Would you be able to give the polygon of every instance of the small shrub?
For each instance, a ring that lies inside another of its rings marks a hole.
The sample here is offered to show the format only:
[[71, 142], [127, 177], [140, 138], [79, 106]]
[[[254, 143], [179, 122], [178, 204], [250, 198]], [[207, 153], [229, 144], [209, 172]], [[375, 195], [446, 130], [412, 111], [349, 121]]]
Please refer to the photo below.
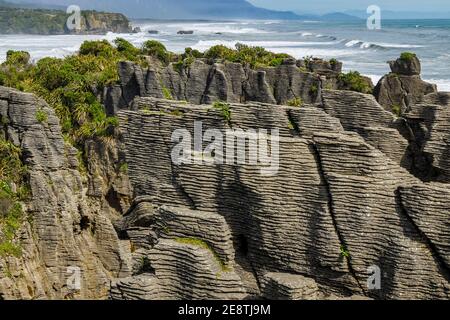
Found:
[[205, 58], [214, 59], [221, 59], [230, 60], [230, 61], [234, 60], [235, 51], [223, 45], [217, 45], [212, 47], [204, 53]]
[[372, 90], [368, 83], [365, 79], [359, 72], [355, 71], [351, 71], [347, 74], [341, 73], [338, 78], [349, 90], [358, 92], [363, 93], [370, 93], [373, 91]]
[[119, 172], [123, 174], [128, 174], [128, 164], [126, 163], [122, 163], [119, 168]]
[[126, 40], [122, 38], [118, 38], [114, 40], [114, 44], [116, 45], [118, 51], [123, 54], [127, 56], [127, 58], [131, 58], [133, 57], [141, 54], [141, 51], [132, 44]]
[[318, 87], [315, 83], [314, 85], [312, 85], [310, 89], [310, 93], [312, 96], [316, 96], [318, 93]]
[[291, 56], [284, 54], [278, 54], [268, 51], [262, 47], [254, 47], [239, 43], [237, 43], [234, 50], [223, 45], [217, 45], [212, 47], [204, 53], [204, 57], [211, 59], [219, 59], [239, 63], [248, 65], [253, 68], [261, 67], [276, 66], [281, 65], [286, 58], [291, 58]]
[[79, 51], [80, 55], [90, 55], [108, 57], [112, 57], [114, 54], [114, 49], [112, 45], [106, 40], [103, 40], [99, 41], [85, 41], [81, 46]]
[[332, 58], [329, 62], [331, 66], [333, 66], [337, 65], [338, 61], [336, 60], [338, 59]]
[[301, 107], [303, 104], [303, 102], [301, 98], [299, 97], [297, 97], [292, 99], [288, 101], [287, 100], [287, 105], [293, 107]]
[[30, 59], [30, 55], [28, 52], [22, 51], [17, 51], [9, 50], [7, 53], [7, 61], [6, 59], [7, 64], [14, 65], [26, 65], [29, 63]]
[[346, 258], [350, 258], [350, 256], [351, 256], [349, 251], [348, 250], [345, 245], [341, 245], [340, 248], [340, 253], [342, 257]]
[[213, 107], [214, 109], [219, 110], [224, 118], [224, 119], [231, 127], [231, 114], [230, 105], [227, 103], [220, 101], [216, 101], [215, 103], [214, 101]]
[[47, 115], [46, 111], [41, 108], [39, 108], [36, 112], [35, 116], [37, 121], [42, 124], [47, 123], [48, 119], [48, 115]]
[[393, 113], [399, 117], [400, 117], [402, 113], [402, 109], [400, 105], [392, 105], [392, 107], [391, 108]]
[[163, 86], [162, 88], [162, 92], [164, 97], [164, 99], [169, 100], [174, 100], [171, 92], [168, 88]]
[[148, 40], [143, 44], [143, 48], [142, 49], [143, 53], [157, 58], [161, 61], [167, 64], [170, 62], [171, 55], [163, 44], [157, 41], [153, 40]]
[[190, 56], [196, 58], [203, 58], [204, 56], [205, 55], [201, 52], [195, 49], [189, 47], [185, 49], [184, 57], [188, 57]]
[[415, 53], [407, 52], [403, 52], [402, 54], [401, 52], [400, 59], [407, 62], [412, 61], [415, 57], [416, 59], [416, 55]]

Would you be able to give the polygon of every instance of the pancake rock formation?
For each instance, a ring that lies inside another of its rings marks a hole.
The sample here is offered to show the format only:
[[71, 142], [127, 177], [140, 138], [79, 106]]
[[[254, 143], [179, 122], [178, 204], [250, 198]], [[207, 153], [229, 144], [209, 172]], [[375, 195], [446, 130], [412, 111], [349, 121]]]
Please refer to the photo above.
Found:
[[[175, 70], [173, 65], [144, 68], [125, 61], [119, 64], [120, 82], [99, 93], [108, 114], [118, 116], [119, 124], [112, 141], [89, 139], [84, 147], [87, 160], [86, 173], [80, 170], [76, 150], [65, 142], [55, 112], [35, 96], [0, 87], [0, 109], [3, 137], [23, 150], [23, 161], [28, 167], [31, 196], [23, 203], [26, 219], [20, 229], [21, 256], [0, 257], [0, 297], [6, 299], [26, 298], [197, 299], [450, 299], [449, 152], [450, 130], [449, 95], [419, 81], [420, 65], [416, 60], [392, 63], [392, 70], [399, 74], [400, 88], [407, 88], [407, 80], [420, 85], [423, 90], [402, 89], [401, 94], [414, 94], [404, 102], [402, 116], [392, 114], [384, 97], [399, 97], [395, 87], [386, 84], [388, 78], [380, 80], [378, 96], [339, 89], [336, 76], [342, 64], [327, 64], [316, 60], [308, 71], [289, 60], [277, 67], [251, 69], [235, 63], [197, 59], [187, 69]], [[71, 286], [73, 270], [81, 270], [80, 287]], [[264, 157], [252, 163], [251, 157], [266, 147]], [[302, 106], [287, 106], [290, 99], [302, 98]], [[43, 123], [34, 115], [44, 110], [48, 117]], [[242, 153], [227, 153], [228, 142]], [[173, 156], [182, 154], [181, 161]]]

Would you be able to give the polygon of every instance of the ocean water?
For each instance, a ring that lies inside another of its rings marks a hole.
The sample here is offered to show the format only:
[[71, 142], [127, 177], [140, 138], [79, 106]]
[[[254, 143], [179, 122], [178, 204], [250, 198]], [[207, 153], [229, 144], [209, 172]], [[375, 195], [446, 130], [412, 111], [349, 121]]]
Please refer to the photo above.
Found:
[[[47, 56], [62, 57], [76, 52], [83, 40], [104, 39], [112, 40], [119, 36], [125, 38], [137, 46], [150, 39], [161, 41], [170, 51], [183, 52], [185, 47], [191, 47], [203, 51], [216, 44], [222, 44], [232, 47], [238, 42], [250, 45], [261, 46], [275, 52], [285, 52], [297, 58], [312, 56], [329, 59], [334, 58], [344, 62], [344, 71], [357, 70], [373, 79], [375, 84], [383, 74], [390, 72], [386, 62], [399, 56], [401, 52], [410, 51], [417, 53], [422, 62], [422, 77], [426, 80], [437, 84], [440, 91], [450, 91], [450, 20], [383, 20], [381, 30], [368, 30], [364, 20], [352, 22], [292, 21], [133, 21], [134, 26], [140, 26], [143, 32], [136, 34], [116, 34], [110, 33], [104, 36], [80, 36], [72, 35], [52, 36], [0, 35], [0, 61], [5, 59], [6, 51], [10, 49], [29, 51], [34, 60]], [[194, 30], [194, 35], [177, 35], [178, 30]], [[158, 30], [160, 34], [150, 35], [147, 30]]]

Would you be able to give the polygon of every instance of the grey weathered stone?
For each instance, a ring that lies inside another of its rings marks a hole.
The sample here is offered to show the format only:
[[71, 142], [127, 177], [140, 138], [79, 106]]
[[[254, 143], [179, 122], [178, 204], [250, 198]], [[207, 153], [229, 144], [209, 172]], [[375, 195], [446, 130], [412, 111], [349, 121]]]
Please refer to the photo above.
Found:
[[[375, 298], [446, 298], [448, 274], [440, 265], [430, 244], [421, 237], [423, 230], [412, 223], [407, 211], [403, 210], [400, 190], [422, 183], [399, 165], [401, 153], [389, 146], [388, 140], [397, 139], [401, 150], [405, 148], [405, 141], [396, 130], [396, 119], [369, 96], [356, 93], [324, 91], [324, 111], [314, 106], [294, 108], [254, 103], [244, 105], [230, 104], [232, 127], [247, 129], [255, 128], [280, 129], [280, 169], [276, 176], [269, 177], [260, 175], [258, 166], [245, 165], [239, 166], [220, 165], [206, 166], [191, 164], [171, 165], [171, 133], [176, 129], [186, 129], [193, 135], [194, 120], [202, 121], [205, 129], [212, 128], [226, 130], [228, 125], [219, 112], [208, 107], [148, 98], [136, 98], [133, 108], [140, 111], [124, 111], [119, 114], [127, 153], [130, 158], [130, 178], [138, 195], [153, 195], [152, 204], [165, 205], [169, 198], [172, 206], [188, 207], [195, 211], [213, 212], [223, 216], [231, 229], [235, 250], [245, 249], [244, 261], [248, 261], [255, 271], [254, 275], [259, 280], [266, 272], [300, 274], [314, 278], [322, 294], [365, 295]], [[378, 265], [383, 271], [381, 291], [366, 291], [367, 267]], [[160, 250], [154, 257], [156, 271], [163, 256]], [[167, 252], [181, 250], [174, 246], [165, 246]], [[247, 295], [254, 290], [246, 280]], [[351, 258], [342, 255], [342, 247], [347, 249]], [[362, 134], [373, 146], [369, 145], [358, 133]], [[245, 265], [240, 257], [235, 263]], [[433, 241], [442, 242], [442, 236]], [[142, 155], [153, 154], [151, 158]]]
[[[46, 103], [32, 95], [6, 88], [0, 87], [0, 103], [2, 117], [6, 117], [6, 138], [13, 137], [12, 141], [23, 150], [23, 160], [28, 168], [31, 196], [25, 203], [24, 210], [27, 217], [20, 230], [20, 241], [23, 253], [21, 257], [5, 257], [0, 260], [0, 293], [4, 299], [33, 299], [74, 297], [75, 298], [106, 298], [109, 294], [109, 282], [112, 277], [124, 277], [131, 274], [131, 266], [127, 265], [125, 247], [118, 237], [108, 216], [109, 209], [85, 196], [86, 191], [78, 167], [75, 150], [64, 142], [58, 119]], [[73, 292], [68, 287], [66, 281], [71, 274], [68, 270], [74, 266], [82, 270], [81, 289]], [[36, 113], [39, 109], [47, 114], [47, 121], [40, 123], [36, 118]]]
[[425, 95], [437, 92], [437, 86], [423, 81], [420, 76], [421, 70], [420, 61], [416, 56], [409, 60], [404, 60], [400, 58], [395, 61], [389, 62], [392, 73], [388, 74], [381, 78], [374, 90], [374, 94], [378, 102], [387, 110], [391, 111], [394, 109], [398, 109], [402, 112], [406, 111], [407, 107], [419, 102], [423, 99]]
[[268, 299], [273, 300], [316, 300], [322, 297], [317, 284], [313, 279], [304, 277], [304, 276], [292, 274], [274, 273], [268, 273], [263, 276], [261, 281], [263, 296]]

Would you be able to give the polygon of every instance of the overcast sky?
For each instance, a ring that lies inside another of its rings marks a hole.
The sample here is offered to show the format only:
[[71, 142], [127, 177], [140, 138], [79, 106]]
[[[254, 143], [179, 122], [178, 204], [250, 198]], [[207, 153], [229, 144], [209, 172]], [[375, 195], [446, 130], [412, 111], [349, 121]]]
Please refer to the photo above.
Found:
[[247, 0], [250, 2], [258, 6], [279, 10], [289, 10], [301, 13], [316, 12], [325, 12], [336, 11], [340, 12], [348, 10], [365, 10], [370, 5], [378, 5], [382, 10], [403, 11], [418, 11], [435, 12], [450, 11], [450, 0]]

